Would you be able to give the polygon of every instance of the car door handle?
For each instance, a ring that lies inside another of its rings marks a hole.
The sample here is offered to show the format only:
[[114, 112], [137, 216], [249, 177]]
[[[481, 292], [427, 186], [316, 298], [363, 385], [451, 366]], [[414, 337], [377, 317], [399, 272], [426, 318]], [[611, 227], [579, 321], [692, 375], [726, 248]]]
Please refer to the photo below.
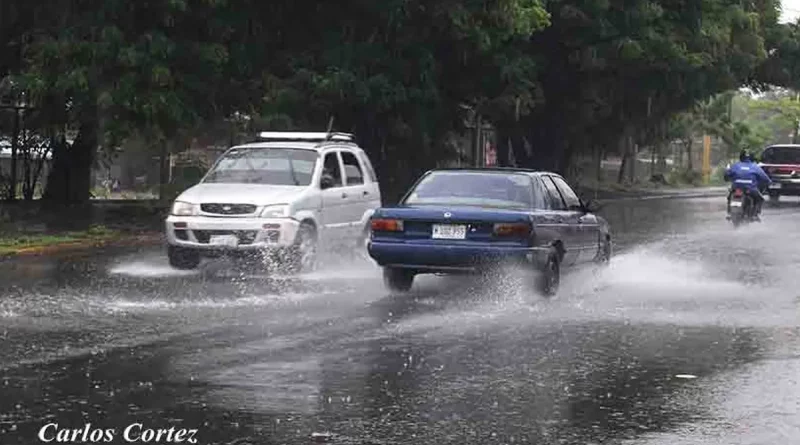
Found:
[[345, 193], [342, 193], [341, 197], [344, 199], [348, 197], [349, 196]]
[[369, 192], [367, 191], [363, 191], [363, 195], [365, 196], [369, 195]]

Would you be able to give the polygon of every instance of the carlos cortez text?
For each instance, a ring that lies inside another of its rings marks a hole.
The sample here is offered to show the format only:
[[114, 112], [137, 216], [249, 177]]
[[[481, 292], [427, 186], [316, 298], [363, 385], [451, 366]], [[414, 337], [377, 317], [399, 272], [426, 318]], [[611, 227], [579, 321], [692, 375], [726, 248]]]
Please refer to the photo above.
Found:
[[152, 428], [140, 423], [134, 423], [122, 428], [98, 428], [89, 423], [85, 424], [82, 428], [69, 428], [63, 427], [56, 423], [48, 423], [39, 429], [38, 438], [41, 442], [58, 444], [59, 443], [109, 443], [122, 441], [128, 443], [156, 444], [179, 443], [194, 444], [198, 443], [196, 437], [197, 429], [175, 428]]

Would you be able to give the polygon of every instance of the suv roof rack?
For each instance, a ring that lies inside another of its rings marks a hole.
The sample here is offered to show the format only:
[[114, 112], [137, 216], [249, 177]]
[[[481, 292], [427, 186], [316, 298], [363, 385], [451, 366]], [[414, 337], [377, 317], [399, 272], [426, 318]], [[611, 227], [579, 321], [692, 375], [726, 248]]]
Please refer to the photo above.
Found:
[[259, 139], [265, 139], [275, 141], [301, 141], [318, 142], [335, 141], [354, 142], [354, 135], [349, 133], [335, 132], [260, 132], [258, 135]]

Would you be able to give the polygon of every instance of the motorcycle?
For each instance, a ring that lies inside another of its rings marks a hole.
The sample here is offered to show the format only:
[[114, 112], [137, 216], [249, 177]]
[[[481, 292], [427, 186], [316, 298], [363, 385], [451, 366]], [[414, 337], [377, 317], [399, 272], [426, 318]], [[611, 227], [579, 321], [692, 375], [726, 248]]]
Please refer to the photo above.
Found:
[[757, 221], [756, 208], [753, 198], [741, 188], [734, 188], [729, 196], [728, 213], [727, 219], [731, 221], [734, 227], [739, 227], [740, 225], [755, 221]]

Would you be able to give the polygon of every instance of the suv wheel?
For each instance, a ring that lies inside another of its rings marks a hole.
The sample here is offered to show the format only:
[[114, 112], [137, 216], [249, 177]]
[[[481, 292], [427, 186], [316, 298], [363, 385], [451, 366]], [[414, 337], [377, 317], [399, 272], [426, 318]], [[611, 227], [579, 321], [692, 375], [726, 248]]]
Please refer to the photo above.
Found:
[[302, 223], [298, 229], [294, 243], [290, 248], [289, 257], [289, 267], [290, 271], [296, 273], [313, 271], [317, 264], [317, 252], [318, 248], [316, 231], [313, 226], [307, 223]]
[[613, 248], [610, 238], [604, 237], [601, 233], [600, 237], [601, 237], [597, 254], [595, 261], [599, 264], [604, 266], [609, 264], [612, 256], [612, 252]]
[[387, 288], [392, 291], [406, 292], [406, 291], [410, 290], [413, 284], [414, 276], [414, 272], [400, 268], [385, 267], [383, 270], [383, 276], [384, 282]]
[[170, 245], [168, 248], [168, 252], [169, 264], [174, 268], [182, 270], [189, 270], [197, 268], [200, 262], [200, 255], [197, 251]]
[[546, 297], [554, 296], [557, 292], [560, 284], [560, 263], [558, 255], [554, 252], [549, 255], [543, 268], [538, 273], [536, 285], [536, 290]]

